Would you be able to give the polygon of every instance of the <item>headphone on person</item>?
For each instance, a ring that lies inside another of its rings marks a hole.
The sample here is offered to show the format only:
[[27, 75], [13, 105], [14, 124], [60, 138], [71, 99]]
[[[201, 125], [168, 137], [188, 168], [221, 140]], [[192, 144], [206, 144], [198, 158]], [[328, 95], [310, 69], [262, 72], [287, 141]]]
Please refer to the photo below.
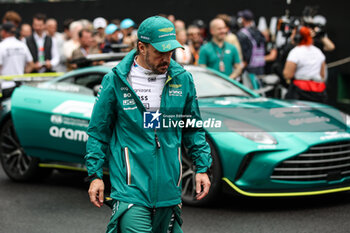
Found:
[[293, 40], [295, 44], [299, 44], [300, 43], [302, 39], [302, 35], [300, 33], [301, 26], [300, 25], [296, 27], [296, 32], [294, 36]]

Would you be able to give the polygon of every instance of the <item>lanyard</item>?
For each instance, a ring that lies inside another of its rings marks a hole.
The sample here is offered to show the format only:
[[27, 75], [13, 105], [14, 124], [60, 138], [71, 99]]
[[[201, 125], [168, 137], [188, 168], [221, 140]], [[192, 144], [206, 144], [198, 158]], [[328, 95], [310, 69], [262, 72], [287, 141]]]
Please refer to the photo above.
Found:
[[215, 50], [216, 53], [218, 58], [219, 58], [221, 62], [224, 60], [225, 43], [224, 42], [223, 46], [221, 50], [221, 53], [218, 51], [216, 47], [219, 47], [216, 45], [215, 47], [214, 42], [211, 42], [214, 50]]

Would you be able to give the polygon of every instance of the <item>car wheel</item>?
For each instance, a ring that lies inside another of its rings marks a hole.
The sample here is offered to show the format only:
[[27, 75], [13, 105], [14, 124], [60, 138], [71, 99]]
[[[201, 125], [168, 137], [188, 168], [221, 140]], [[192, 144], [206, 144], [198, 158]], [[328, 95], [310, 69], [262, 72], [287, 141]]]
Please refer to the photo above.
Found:
[[39, 177], [40, 172], [40, 168], [38, 167], [39, 159], [31, 157], [25, 154], [25, 153], [19, 142], [11, 118], [5, 122], [0, 132], [0, 158], [2, 166], [4, 170], [8, 177], [15, 181], [28, 181]]
[[216, 151], [212, 143], [208, 140], [211, 150], [211, 155], [213, 160], [211, 168], [211, 173], [209, 176], [211, 183], [210, 191], [206, 197], [201, 200], [196, 200], [195, 195], [196, 197], [195, 169], [196, 169], [194, 164], [188, 153], [188, 150], [184, 147], [182, 147], [182, 162], [183, 166], [182, 185], [182, 197], [183, 203], [194, 206], [202, 206], [207, 205], [213, 202], [219, 193], [221, 189], [221, 185], [222, 171], [220, 160]]

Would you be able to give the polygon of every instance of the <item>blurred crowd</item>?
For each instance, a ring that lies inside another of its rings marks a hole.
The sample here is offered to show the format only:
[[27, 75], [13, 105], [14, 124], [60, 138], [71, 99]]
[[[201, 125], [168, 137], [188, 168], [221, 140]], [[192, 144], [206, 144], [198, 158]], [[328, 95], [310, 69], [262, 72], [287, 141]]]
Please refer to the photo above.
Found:
[[[184, 49], [176, 49], [173, 54], [173, 59], [182, 64], [191, 64], [209, 67], [225, 74], [234, 79], [239, 80], [246, 74], [251, 80], [252, 88], [257, 89], [259, 85], [259, 79], [255, 77], [266, 74], [275, 73], [286, 86], [290, 83], [289, 79], [324, 81], [323, 71], [325, 59], [324, 52], [334, 50], [335, 46], [318, 24], [310, 23], [306, 21], [296, 25], [280, 20], [278, 28], [284, 38], [282, 43], [277, 41], [277, 33], [272, 33], [266, 28], [261, 30], [257, 27], [255, 15], [249, 10], [244, 10], [235, 15], [219, 14], [207, 24], [199, 18], [188, 24], [172, 15], [160, 15], [169, 19], [175, 25], [177, 40], [183, 45]], [[30, 24], [22, 22], [20, 14], [9, 10], [3, 17], [1, 30], [0, 55], [0, 75], [8, 75], [41, 72], [64, 72], [80, 67], [78, 61], [91, 54], [123, 52], [127, 52], [137, 47], [137, 25], [131, 18], [107, 20], [101, 16], [91, 21], [84, 19], [78, 20], [66, 19], [63, 23], [64, 31], [57, 32], [58, 22], [53, 18], [47, 18], [43, 13], [34, 15]], [[302, 46], [312, 46], [317, 48], [317, 52], [311, 53], [308, 49], [298, 55], [298, 59], [289, 57], [289, 53], [303, 41], [307, 35], [311, 43], [303, 43]], [[310, 65], [312, 59], [308, 54], [318, 57], [309, 69], [313, 69], [316, 76], [310, 77], [302, 70], [303, 77], [296, 77], [305, 64]], [[91, 65], [99, 65], [104, 61], [95, 61]], [[302, 27], [308, 28], [300, 33]], [[302, 59], [308, 56], [308, 62]], [[291, 31], [286, 34], [285, 29]]]

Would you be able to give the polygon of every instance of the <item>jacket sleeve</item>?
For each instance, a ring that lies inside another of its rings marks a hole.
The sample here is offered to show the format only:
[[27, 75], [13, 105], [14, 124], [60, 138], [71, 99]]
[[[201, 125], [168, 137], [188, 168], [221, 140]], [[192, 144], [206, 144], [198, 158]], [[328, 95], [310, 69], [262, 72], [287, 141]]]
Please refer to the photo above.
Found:
[[[192, 158], [196, 167], [196, 173], [205, 173], [210, 167], [212, 162], [212, 158], [210, 154], [210, 147], [206, 140], [205, 130], [202, 128], [191, 127], [193, 128], [187, 128], [183, 130], [183, 142], [185, 146], [189, 151], [189, 154]], [[194, 85], [192, 76], [189, 74], [190, 79], [189, 92], [184, 111], [184, 115], [189, 115], [192, 117], [186, 120], [191, 120], [195, 119], [197, 121], [202, 120], [200, 114], [195, 87]]]
[[117, 103], [116, 98], [115, 89], [113, 79], [114, 76], [111, 74], [107, 74], [103, 79], [99, 92], [97, 95], [91, 118], [87, 132], [89, 138], [87, 142], [86, 149], [87, 153], [85, 157], [85, 162], [89, 176], [96, 174], [98, 178], [102, 178], [103, 174], [103, 165], [106, 159], [106, 155], [109, 147], [109, 143], [111, 139], [117, 113], [116, 108]]

